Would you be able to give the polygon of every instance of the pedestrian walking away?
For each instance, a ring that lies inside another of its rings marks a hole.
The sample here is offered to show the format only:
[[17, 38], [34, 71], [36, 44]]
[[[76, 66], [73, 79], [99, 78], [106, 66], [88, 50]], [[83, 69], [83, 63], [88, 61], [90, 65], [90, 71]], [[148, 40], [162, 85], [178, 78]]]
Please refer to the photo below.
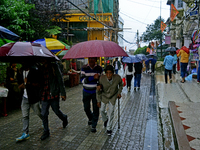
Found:
[[121, 68], [121, 64], [118, 60], [118, 59], [117, 57], [113, 63], [113, 65], [115, 72], [115, 74], [118, 74], [118, 70], [122, 69]]
[[49, 126], [48, 123], [49, 107], [51, 106], [52, 109], [57, 116], [61, 119], [63, 124], [63, 128], [65, 128], [68, 124], [67, 115], [63, 114], [60, 109], [59, 102], [60, 98], [59, 96], [61, 93], [61, 97], [64, 102], [66, 99], [66, 95], [65, 88], [61, 72], [59, 68], [57, 63], [53, 63], [49, 62], [45, 59], [43, 59], [42, 61], [43, 67], [42, 65], [43, 76], [42, 80], [43, 82], [41, 88], [41, 92], [42, 108], [41, 113], [43, 118], [43, 122], [44, 130], [42, 137], [41, 135], [41, 140], [43, 140], [50, 136]]
[[129, 93], [131, 89], [131, 83], [133, 76], [135, 72], [134, 66], [133, 63], [127, 63], [127, 65], [125, 69], [125, 73], [127, 84], [127, 88]]
[[[99, 84], [97, 87], [97, 99], [98, 103], [97, 103], [101, 113], [102, 119], [104, 123], [104, 128], [105, 126], [107, 130], [107, 134], [110, 135], [112, 134], [112, 128], [114, 116], [114, 111], [116, 100], [121, 98], [121, 94], [123, 87], [123, 85], [122, 80], [120, 76], [116, 74], [114, 74], [114, 70], [113, 66], [109, 65], [108, 65], [105, 70], [106, 75], [102, 75], [99, 80]], [[106, 111], [106, 106], [108, 103], [108, 114]]]
[[22, 68], [20, 70], [20, 74], [19, 87], [20, 89], [24, 89], [24, 91], [22, 99], [21, 107], [23, 119], [22, 118], [23, 124], [23, 132], [22, 136], [17, 138], [16, 141], [17, 142], [28, 139], [30, 138], [29, 131], [29, 120], [30, 108], [32, 108], [36, 115], [38, 115], [41, 120], [41, 125], [42, 123], [42, 118], [40, 104], [40, 87], [41, 73], [36, 65], [32, 65], [23, 63], [22, 66]]
[[164, 60], [164, 63], [163, 63], [165, 67], [165, 81], [166, 85], [168, 83], [167, 76], [169, 72], [169, 74], [170, 83], [172, 83], [172, 73], [171, 75], [172, 72], [174, 60], [174, 57], [172, 56], [173, 52], [170, 52], [169, 55], [166, 56]]
[[[84, 110], [88, 118], [88, 125], [92, 125], [92, 127], [91, 132], [95, 133], [96, 131], [96, 126], [98, 121], [99, 115], [99, 108], [97, 107], [96, 90], [97, 84], [99, 80], [100, 75], [102, 74], [103, 70], [101, 66], [95, 64], [97, 60], [97, 58], [89, 58], [89, 64], [83, 66], [81, 70], [81, 80], [83, 84], [83, 99], [82, 99], [84, 106]], [[93, 112], [92, 113], [90, 105], [92, 99]]]
[[173, 66], [173, 73], [176, 74], [176, 70], [177, 58], [176, 51], [175, 53], [174, 51], [172, 56], [174, 57]]
[[135, 92], [137, 87], [139, 91], [140, 89], [141, 75], [143, 66], [142, 62], [137, 62], [139, 63], [135, 63], [134, 66], [135, 70], [134, 77], [134, 90]]
[[187, 47], [183, 46], [178, 52], [177, 57], [181, 56], [179, 57], [181, 57], [180, 63], [181, 61], [181, 76], [182, 78], [181, 83], [184, 83], [185, 81], [185, 76], [187, 71], [187, 67], [189, 60], [189, 49]]

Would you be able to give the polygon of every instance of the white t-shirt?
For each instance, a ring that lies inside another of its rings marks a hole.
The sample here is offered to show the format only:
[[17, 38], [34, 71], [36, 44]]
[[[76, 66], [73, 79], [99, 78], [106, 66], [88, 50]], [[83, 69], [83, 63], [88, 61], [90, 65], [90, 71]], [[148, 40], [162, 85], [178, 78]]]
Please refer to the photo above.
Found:
[[128, 67], [127, 65], [125, 68], [125, 75], [134, 75], [135, 71], [134, 65], [133, 64], [133, 68], [132, 72], [129, 72]]
[[116, 60], [115, 65], [115, 70], [118, 70], [118, 62]]
[[[23, 77], [25, 83], [25, 77], [26, 79], [29, 72], [29, 70], [27, 71], [23, 71]], [[26, 98], [28, 98], [27, 91], [25, 87], [23, 96]]]

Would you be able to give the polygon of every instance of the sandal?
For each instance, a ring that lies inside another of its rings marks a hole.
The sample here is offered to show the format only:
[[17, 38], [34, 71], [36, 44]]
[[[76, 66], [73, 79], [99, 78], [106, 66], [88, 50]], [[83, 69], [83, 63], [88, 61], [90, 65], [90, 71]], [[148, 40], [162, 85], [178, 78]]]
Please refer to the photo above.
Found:
[[184, 83], [184, 81], [179, 81], [182, 83]]

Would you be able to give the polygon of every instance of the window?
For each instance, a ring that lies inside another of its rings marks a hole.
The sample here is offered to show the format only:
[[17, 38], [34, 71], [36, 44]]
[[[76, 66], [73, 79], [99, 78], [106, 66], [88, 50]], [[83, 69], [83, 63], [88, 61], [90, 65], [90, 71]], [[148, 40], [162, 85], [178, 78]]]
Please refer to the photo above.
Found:
[[182, 8], [183, 6], [183, 1], [182, 0], [178, 0], [178, 8]]

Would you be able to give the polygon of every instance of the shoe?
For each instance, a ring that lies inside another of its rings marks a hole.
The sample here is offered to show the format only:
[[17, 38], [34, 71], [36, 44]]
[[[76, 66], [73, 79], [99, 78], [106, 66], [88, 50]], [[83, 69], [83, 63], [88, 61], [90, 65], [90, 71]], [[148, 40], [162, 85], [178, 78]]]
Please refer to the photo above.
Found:
[[104, 127], [107, 127], [108, 119], [104, 122]]
[[89, 120], [88, 123], [88, 125], [92, 125], [92, 121]]
[[91, 131], [93, 133], [97, 132], [96, 128], [92, 128]]
[[107, 130], [107, 135], [111, 136], [112, 132], [112, 130]]
[[67, 115], [63, 122], [63, 128], [66, 128], [67, 124], [68, 126], [68, 122]]
[[199, 81], [197, 81], [197, 84], [199, 84]]
[[172, 83], [172, 79], [170, 79], [170, 83]]
[[138, 87], [138, 90], [140, 90], [140, 87]]
[[43, 135], [39, 138], [42, 140], [44, 140], [50, 136], [50, 133], [48, 132], [43, 132]]
[[30, 137], [30, 135], [25, 133], [23, 133], [21, 137], [16, 138], [16, 142], [17, 142], [29, 139]]
[[134, 87], [134, 91], [136, 91], [136, 87]]
[[128, 92], [130, 92], [130, 87], [128, 87]]

